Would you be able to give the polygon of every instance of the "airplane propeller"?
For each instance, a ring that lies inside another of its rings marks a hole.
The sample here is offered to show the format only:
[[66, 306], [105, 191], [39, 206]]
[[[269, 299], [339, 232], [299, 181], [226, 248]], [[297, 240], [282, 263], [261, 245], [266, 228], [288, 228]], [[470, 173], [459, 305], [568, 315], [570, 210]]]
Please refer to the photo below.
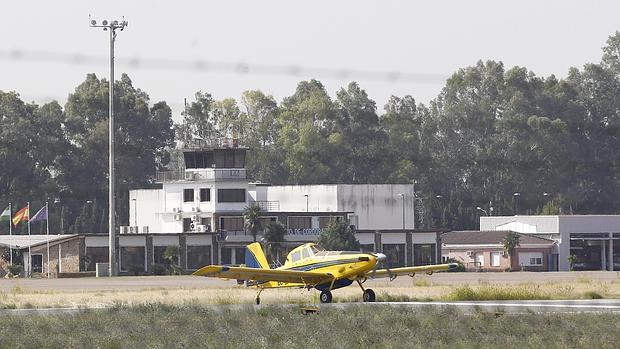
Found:
[[377, 260], [377, 262], [373, 268], [372, 273], [371, 271], [370, 277], [374, 279], [376, 274], [376, 271], [380, 263], [387, 270], [390, 280], [391, 281], [395, 279], [397, 275], [393, 275], [390, 270], [386, 262], [387, 258], [386, 254], [380, 253], [371, 253]]

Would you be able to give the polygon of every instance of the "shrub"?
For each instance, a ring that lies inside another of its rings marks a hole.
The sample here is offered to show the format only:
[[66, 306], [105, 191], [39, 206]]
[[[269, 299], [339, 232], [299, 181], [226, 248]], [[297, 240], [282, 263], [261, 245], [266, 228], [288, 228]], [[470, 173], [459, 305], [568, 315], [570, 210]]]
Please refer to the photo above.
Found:
[[128, 269], [129, 272], [136, 276], [140, 275], [143, 270], [143, 266], [139, 265], [130, 265]]
[[591, 299], [600, 299], [604, 298], [602, 295], [594, 291], [589, 291], [584, 293], [584, 298]]
[[7, 267], [9, 272], [14, 275], [18, 275], [20, 274], [22, 270], [22, 266], [21, 265], [13, 264], [9, 264]]
[[165, 266], [161, 264], [154, 264], [150, 266], [150, 268], [149, 272], [154, 275], [165, 275], [167, 271]]

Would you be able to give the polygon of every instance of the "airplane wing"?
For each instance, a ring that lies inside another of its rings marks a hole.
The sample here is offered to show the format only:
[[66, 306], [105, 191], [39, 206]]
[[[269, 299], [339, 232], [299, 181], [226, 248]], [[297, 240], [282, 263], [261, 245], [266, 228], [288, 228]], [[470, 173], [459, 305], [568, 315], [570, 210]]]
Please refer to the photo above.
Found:
[[385, 277], [389, 277], [392, 279], [400, 275], [408, 275], [422, 272], [425, 273], [431, 273], [437, 271], [447, 270], [455, 268], [459, 265], [455, 263], [449, 263], [447, 264], [429, 265], [423, 266], [405, 267], [389, 269], [382, 269], [374, 271], [370, 271], [367, 275], [375, 278]]
[[331, 281], [334, 277], [330, 274], [313, 272], [285, 270], [227, 266], [213, 265], [208, 265], [191, 274], [197, 276], [214, 277], [228, 279], [234, 279], [260, 281], [270, 281], [290, 283], [300, 283], [308, 285], [314, 285]]

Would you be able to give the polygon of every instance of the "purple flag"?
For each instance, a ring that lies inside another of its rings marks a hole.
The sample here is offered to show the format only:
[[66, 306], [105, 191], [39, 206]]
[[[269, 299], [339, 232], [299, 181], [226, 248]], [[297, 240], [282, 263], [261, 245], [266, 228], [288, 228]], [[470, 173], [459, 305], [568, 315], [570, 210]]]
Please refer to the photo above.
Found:
[[46, 220], [48, 219], [47, 205], [43, 207], [28, 221], [31, 223]]

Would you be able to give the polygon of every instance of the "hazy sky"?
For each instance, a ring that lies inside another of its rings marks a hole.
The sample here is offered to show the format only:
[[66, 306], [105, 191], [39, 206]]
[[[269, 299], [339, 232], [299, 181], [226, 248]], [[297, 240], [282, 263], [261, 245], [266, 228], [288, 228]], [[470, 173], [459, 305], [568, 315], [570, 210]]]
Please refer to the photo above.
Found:
[[[502, 60], [506, 66], [524, 66], [542, 76], [553, 74], [563, 78], [571, 66], [579, 67], [588, 62], [598, 62], [607, 37], [620, 29], [620, 1], [396, 1], [232, 1], [67, 1], [3, 1], [0, 17], [3, 29], [0, 33], [0, 91], [16, 90], [27, 101], [46, 102], [55, 98], [64, 105], [67, 95], [92, 71], [99, 77], [109, 77], [106, 61], [81, 64], [10, 58], [9, 52], [42, 52], [92, 55], [105, 57], [109, 54], [108, 33], [88, 27], [88, 14], [97, 19], [120, 19], [123, 15], [130, 25], [117, 37], [116, 54], [119, 61], [116, 67], [116, 78], [123, 72], [129, 74], [135, 85], [148, 93], [152, 102], [166, 100], [178, 116], [185, 96], [189, 100], [197, 90], [209, 91], [218, 99], [229, 97], [238, 98], [243, 90], [259, 89], [280, 99], [293, 93], [299, 80], [314, 78], [321, 80], [332, 95], [351, 80], [357, 80], [381, 109], [390, 95], [412, 95], [417, 101], [426, 103], [438, 94], [446, 77], [459, 68], [475, 64], [478, 59]], [[313, 76], [303, 73], [299, 75], [239, 74], [226, 72], [147, 68], [125, 63], [131, 59], [139, 61], [162, 60], [204, 61], [270, 65], [426, 74], [432, 74], [439, 77], [425, 82], [413, 80], [391, 82], [355, 76], [340, 77], [333, 74]]]

